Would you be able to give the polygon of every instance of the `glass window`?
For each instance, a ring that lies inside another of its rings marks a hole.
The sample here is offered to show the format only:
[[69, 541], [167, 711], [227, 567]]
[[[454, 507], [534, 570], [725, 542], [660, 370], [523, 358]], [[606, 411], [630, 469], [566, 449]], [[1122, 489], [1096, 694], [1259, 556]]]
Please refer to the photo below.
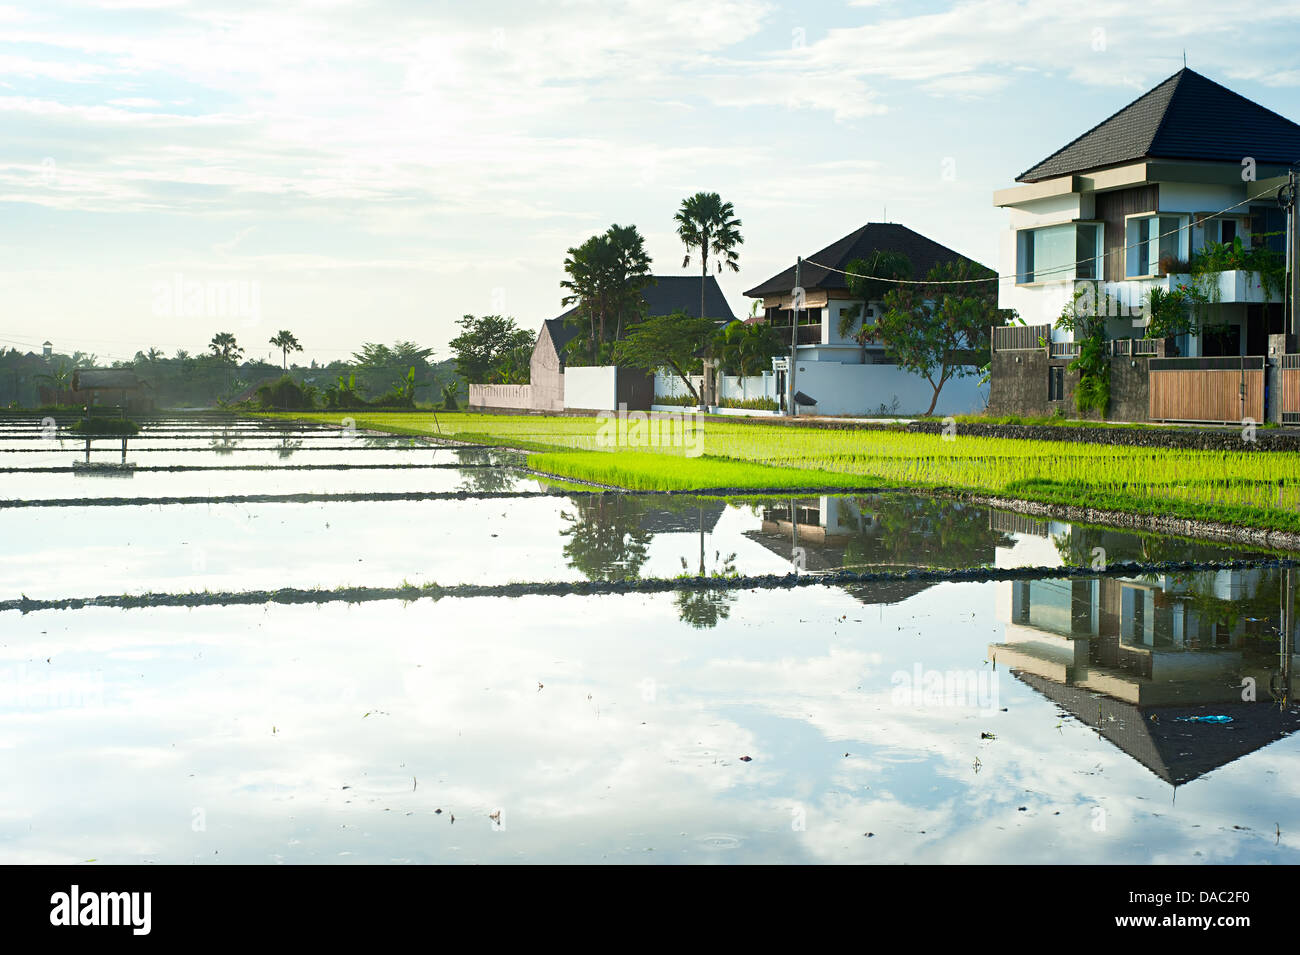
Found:
[[1156, 215], [1129, 219], [1126, 227], [1125, 274], [1130, 278], [1153, 275], [1160, 271], [1162, 261], [1177, 271], [1187, 256], [1188, 217], [1184, 215]]
[[1020, 231], [1017, 236], [1017, 282], [1024, 283], [1067, 280], [1071, 278], [1074, 266], [1076, 249], [1075, 224], [1067, 224]]
[[1102, 230], [1100, 224], [1080, 223], [1076, 230], [1076, 278], [1096, 280], [1101, 278], [1101, 238]]

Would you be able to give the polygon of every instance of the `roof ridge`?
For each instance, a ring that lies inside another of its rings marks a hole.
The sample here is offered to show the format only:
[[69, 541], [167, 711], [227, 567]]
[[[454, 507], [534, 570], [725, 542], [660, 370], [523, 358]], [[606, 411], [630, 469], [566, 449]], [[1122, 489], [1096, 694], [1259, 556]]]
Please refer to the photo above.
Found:
[[1153, 146], [1164, 129], [1170, 115], [1174, 101], [1188, 74], [1204, 78], [1185, 66], [1170, 78], [1175, 81], [1172, 89], [1161, 113], [1160, 118], [1143, 150], [1143, 155], [1149, 155]]
[[[1189, 68], [1184, 67], [1142, 94], [1047, 156], [1032, 165], [1016, 177], [1016, 181], [1020, 181], [1029, 173], [1039, 167], [1044, 165], [1107, 124], [1145, 99], [1153, 95], [1172, 81], [1181, 77], [1183, 73], [1190, 72]], [[1168, 102], [1161, 117], [1168, 112]]]

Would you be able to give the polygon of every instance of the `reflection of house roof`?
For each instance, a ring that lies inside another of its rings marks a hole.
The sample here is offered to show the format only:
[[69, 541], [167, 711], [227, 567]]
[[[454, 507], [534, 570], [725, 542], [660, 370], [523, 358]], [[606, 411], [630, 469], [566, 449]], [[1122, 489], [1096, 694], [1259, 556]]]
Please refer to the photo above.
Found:
[[[1137, 706], [1021, 671], [1013, 671], [1017, 678], [1059, 706], [1167, 782], [1176, 786], [1197, 778], [1300, 729], [1300, 708], [1292, 707], [1282, 710], [1267, 702], [1174, 706]], [[1178, 721], [1177, 716], [1227, 714], [1234, 720], [1226, 725]]]
[[725, 503], [718, 501], [702, 501], [699, 505], [679, 510], [656, 509], [645, 512], [641, 517], [639, 524], [640, 529], [654, 534], [675, 533], [698, 533], [701, 526], [701, 512], [703, 519], [703, 528], [705, 532], [712, 533], [726, 508]]
[[1247, 155], [1260, 163], [1292, 163], [1300, 153], [1300, 125], [1232, 91], [1186, 67], [1017, 177], [1018, 181], [1029, 182], [1106, 167], [1145, 158], [1229, 162], [1236, 165]]
[[[844, 586], [845, 591], [864, 604], [874, 605], [899, 603], [934, 586], [934, 582], [898, 580], [894, 581], [875, 581]], [[817, 573], [842, 569], [844, 562], [844, 547], [817, 546], [801, 540], [800, 546], [804, 549], [803, 570], [810, 573]], [[792, 541], [790, 535], [758, 530], [744, 531], [744, 536], [785, 560], [792, 561]], [[886, 570], [890, 568], [876, 566], [875, 570]], [[900, 565], [897, 569], [903, 570], [908, 568]]]
[[140, 388], [144, 382], [128, 369], [80, 369], [73, 374], [73, 390], [105, 389], [120, 390], [134, 390]]

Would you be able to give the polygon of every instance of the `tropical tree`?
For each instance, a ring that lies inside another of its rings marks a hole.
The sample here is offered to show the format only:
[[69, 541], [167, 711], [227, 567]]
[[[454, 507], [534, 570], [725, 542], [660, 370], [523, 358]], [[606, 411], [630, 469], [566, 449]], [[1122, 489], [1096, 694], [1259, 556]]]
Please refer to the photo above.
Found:
[[416, 387], [428, 386], [432, 374], [430, 359], [434, 350], [409, 341], [397, 341], [391, 346], [370, 342], [364, 343], [361, 349], [352, 355], [352, 362], [361, 380], [363, 389], [373, 394], [380, 393], [391, 384], [395, 377], [405, 377], [412, 366], [416, 369]]
[[635, 325], [624, 339], [615, 344], [613, 353], [616, 364], [642, 369], [652, 373], [663, 368], [669, 368], [681, 379], [698, 404], [702, 398], [687, 376], [700, 365], [700, 355], [708, 349], [714, 332], [714, 322], [707, 318], [695, 318], [679, 310], [667, 316], [652, 316]]
[[290, 330], [279, 330], [276, 335], [269, 339], [269, 343], [282, 349], [282, 368], [287, 372], [287, 355], [291, 352], [300, 352], [304, 349]]
[[872, 329], [871, 337], [882, 342], [887, 351], [904, 370], [925, 378], [933, 388], [932, 400], [924, 415], [932, 414], [943, 386], [952, 378], [978, 374], [981, 355], [987, 350], [987, 334], [990, 326], [1005, 324], [1015, 312], [998, 309], [995, 273], [981, 265], [964, 259], [936, 264], [930, 271], [923, 285], [903, 285], [885, 294], [885, 311]]
[[[737, 247], [744, 242], [739, 230], [743, 222], [734, 217], [733, 203], [723, 201], [718, 193], [699, 192], [684, 199], [673, 220], [677, 223], [677, 232], [687, 250], [683, 260], [683, 268], [688, 267], [693, 250], [698, 250], [702, 277], [708, 278], [710, 252], [716, 257], [717, 269], [720, 274], [724, 265], [735, 271], [739, 271]], [[701, 281], [700, 315], [705, 316], [704, 282]]]
[[644, 240], [634, 226], [625, 227], [614, 224], [605, 233], [591, 237], [580, 245], [569, 249], [564, 265], [566, 277], [560, 284], [568, 293], [562, 299], [562, 305], [578, 305], [575, 321], [586, 325], [588, 353], [593, 361], [597, 359], [603, 345], [611, 339], [606, 332], [612, 324], [615, 341], [622, 335], [624, 328], [640, 318], [642, 303], [641, 291], [652, 281], [650, 273], [651, 260], [644, 248]]
[[866, 320], [872, 302], [881, 302], [889, 292], [898, 287], [898, 282], [889, 280], [910, 280], [913, 276], [913, 265], [905, 254], [893, 250], [877, 249], [867, 257], [854, 259], [847, 266], [846, 284], [850, 293], [858, 302], [852, 308], [841, 310], [838, 330], [841, 337], [847, 337], [857, 322], [862, 321], [854, 338], [863, 346], [872, 335]]
[[235, 364], [243, 353], [243, 349], [237, 345], [236, 338], [232, 333], [221, 332], [214, 335], [209, 344], [210, 349], [216, 358], [226, 364]]
[[[747, 324], [736, 320], [728, 324], [714, 335], [713, 353], [717, 355], [721, 370], [741, 377], [743, 390], [745, 380], [770, 368], [772, 358], [783, 352], [784, 346], [777, 339], [770, 326], [764, 323]], [[743, 397], [748, 394], [742, 391]]]
[[[457, 373], [469, 383], [521, 383], [505, 380], [518, 376], [519, 351], [526, 348], [530, 355], [533, 342], [532, 334], [517, 327], [514, 319], [497, 315], [475, 316], [467, 314], [457, 323], [463, 331], [448, 343], [454, 357]], [[523, 363], [525, 370], [528, 363], [526, 359]]]

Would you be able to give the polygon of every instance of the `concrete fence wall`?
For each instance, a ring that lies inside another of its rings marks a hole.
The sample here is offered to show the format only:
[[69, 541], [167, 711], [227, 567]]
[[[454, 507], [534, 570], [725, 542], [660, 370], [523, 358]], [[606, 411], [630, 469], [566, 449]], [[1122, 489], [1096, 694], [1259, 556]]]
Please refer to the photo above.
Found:
[[529, 410], [533, 408], [532, 385], [470, 384], [468, 402], [471, 409], [481, 408]]

